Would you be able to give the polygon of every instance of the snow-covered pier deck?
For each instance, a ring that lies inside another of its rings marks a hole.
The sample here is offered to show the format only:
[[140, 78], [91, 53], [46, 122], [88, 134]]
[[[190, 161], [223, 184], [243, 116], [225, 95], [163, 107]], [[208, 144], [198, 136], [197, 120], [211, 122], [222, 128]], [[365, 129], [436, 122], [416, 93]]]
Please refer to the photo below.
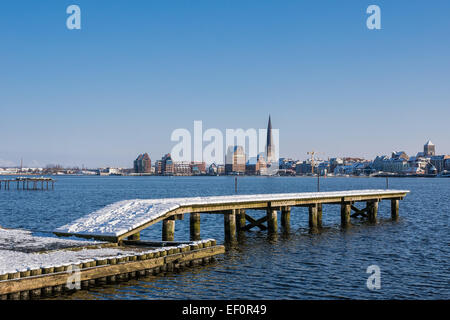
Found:
[[[162, 221], [162, 241], [170, 241], [174, 240], [175, 221], [184, 218], [184, 214], [190, 214], [190, 224], [191, 240], [200, 240], [200, 214], [224, 214], [224, 220], [225, 240], [230, 243], [236, 239], [236, 231], [249, 230], [254, 227], [271, 232], [277, 232], [278, 226], [278, 211], [281, 211], [281, 224], [283, 228], [289, 228], [290, 221], [291, 207], [309, 207], [309, 225], [311, 229], [322, 228], [322, 221], [323, 205], [341, 205], [341, 223], [344, 228], [351, 224], [351, 217], [362, 216], [372, 222], [376, 222], [379, 201], [386, 200], [391, 200], [391, 215], [393, 220], [397, 220], [399, 213], [399, 200], [403, 199], [410, 191], [404, 190], [352, 190], [348, 191], [301, 193], [263, 194], [160, 199], [143, 200], [139, 199], [116, 202], [55, 230], [55, 234], [62, 236], [73, 236], [118, 242], [125, 240], [138, 240], [140, 231], [152, 225]], [[249, 210], [265, 210], [267, 214], [262, 219], [254, 219], [245, 211]], [[359, 209], [354, 205], [358, 202], [366, 203], [365, 208]], [[262, 224], [267, 221], [267, 225]]]
[[122, 244], [93, 241], [86, 241], [35, 236], [29, 231], [0, 228], [0, 300], [8, 299], [13, 300], [45, 297], [81, 289], [87, 289], [92, 286], [125, 281], [132, 278], [152, 276], [161, 273], [178, 271], [190, 267], [208, 264], [214, 256], [225, 252], [225, 246], [217, 245], [215, 239], [207, 239], [200, 241], [178, 242], [131, 242]]

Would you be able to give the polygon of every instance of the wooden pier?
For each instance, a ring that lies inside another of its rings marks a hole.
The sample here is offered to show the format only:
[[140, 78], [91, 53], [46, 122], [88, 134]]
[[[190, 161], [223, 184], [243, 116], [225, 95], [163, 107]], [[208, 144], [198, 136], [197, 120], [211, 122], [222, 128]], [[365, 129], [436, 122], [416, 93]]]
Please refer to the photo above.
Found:
[[[281, 227], [288, 231], [293, 207], [308, 207], [309, 227], [313, 231], [323, 227], [322, 217], [328, 204], [340, 206], [341, 227], [346, 228], [351, 225], [351, 218], [360, 217], [366, 218], [370, 223], [376, 223], [379, 202], [385, 200], [390, 201], [392, 221], [399, 218], [399, 202], [410, 192], [405, 190], [357, 190], [351, 191], [307, 193], [267, 194], [143, 200], [125, 200], [110, 205], [55, 230], [54, 233], [60, 236], [74, 236], [111, 241], [90, 245], [84, 248], [94, 250], [99, 246], [103, 248], [117, 248], [120, 252], [91, 251], [91, 257], [83, 260], [78, 256], [63, 255], [65, 261], [51, 262], [44, 259], [39, 267], [33, 266], [23, 267], [23, 262], [12, 261], [6, 265], [7, 270], [0, 274], [0, 299], [30, 299], [75, 290], [70, 286], [76, 269], [76, 281], [80, 286], [74, 289], [87, 289], [91, 286], [127, 280], [132, 278], [182, 270], [187, 267], [209, 264], [214, 256], [225, 253], [225, 246], [217, 244], [215, 239], [200, 240], [201, 214], [223, 214], [225, 243], [233, 243], [236, 239], [237, 233], [257, 228], [273, 234], [278, 232], [278, 212], [281, 212]], [[190, 242], [174, 242], [175, 224], [177, 220], [183, 219], [185, 214], [190, 214]], [[162, 222], [162, 242], [140, 241], [140, 231], [158, 222]], [[266, 214], [257, 220], [248, 214], [253, 210], [263, 210]], [[80, 248], [60, 249], [56, 249], [58, 258], [64, 250], [80, 250]], [[365, 203], [365, 208], [359, 209], [355, 203]], [[14, 244], [12, 250], [18, 251], [20, 246]], [[46, 241], [69, 241], [51, 239]], [[21, 267], [15, 270], [14, 263]], [[31, 239], [31, 243], [37, 242]]]
[[[197, 241], [200, 237], [200, 214], [220, 214], [224, 216], [224, 223], [225, 243], [235, 242], [237, 232], [249, 230], [255, 227], [273, 233], [278, 232], [278, 212], [281, 212], [281, 224], [283, 228], [290, 229], [291, 207], [308, 207], [309, 229], [314, 230], [322, 228], [322, 218], [326, 205], [340, 205], [341, 224], [344, 229], [350, 226], [352, 217], [362, 217], [373, 223], [377, 222], [378, 203], [384, 200], [391, 201], [391, 216], [393, 220], [397, 220], [399, 216], [399, 202], [410, 192], [405, 190], [354, 190], [350, 191], [306, 193], [266, 194], [170, 199], [139, 200], [122, 201], [100, 210], [55, 230], [55, 235], [66, 236], [74, 236], [104, 240], [120, 243], [126, 239], [139, 239], [139, 232], [154, 224], [162, 221], [162, 241], [173, 241], [174, 237], [176, 220], [183, 219], [185, 214], [190, 214], [190, 238]], [[266, 212], [265, 216], [259, 219], [255, 219], [249, 214], [251, 210], [262, 210]], [[122, 219], [127, 222], [134, 219], [133, 223], [128, 223], [128, 227], [116, 227], [117, 221]], [[354, 205], [359, 202], [365, 204], [364, 209], [359, 209]], [[95, 225], [95, 221], [102, 221], [101, 226]], [[115, 221], [115, 225], [108, 225], [109, 221]]]
[[15, 189], [20, 190], [49, 190], [49, 188], [54, 191], [54, 186], [55, 180], [51, 178], [39, 177], [20, 177], [13, 179], [6, 179], [0, 180], [0, 191], [3, 185], [3, 190], [10, 190], [12, 185], [17, 185]]
[[[213, 263], [215, 255], [225, 253], [225, 246], [217, 245], [215, 240], [208, 239], [202, 241], [178, 243], [174, 242], [165, 243], [157, 242], [124, 241], [121, 245], [112, 243], [67, 249], [65, 250], [94, 250], [99, 247], [104, 248], [115, 248], [123, 250], [133, 250], [129, 253], [113, 256], [88, 259], [81, 261], [69, 261], [53, 265], [48, 264], [44, 267], [30, 268], [24, 268], [7, 273], [0, 274], [0, 300], [20, 300], [37, 299], [67, 293], [100, 285], [111, 284], [136, 278], [154, 276], [167, 273], [179, 272], [188, 268]], [[58, 250], [61, 254], [64, 250]]]

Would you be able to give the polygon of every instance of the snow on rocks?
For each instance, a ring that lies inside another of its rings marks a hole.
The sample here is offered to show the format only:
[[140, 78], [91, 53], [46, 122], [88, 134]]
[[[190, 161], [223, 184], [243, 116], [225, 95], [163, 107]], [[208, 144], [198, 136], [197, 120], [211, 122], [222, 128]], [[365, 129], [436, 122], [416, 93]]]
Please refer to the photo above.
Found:
[[0, 250], [0, 274], [11, 273], [15, 271], [40, 269], [41, 268], [56, 267], [71, 264], [79, 264], [88, 261], [94, 261], [94, 258], [98, 258], [101, 257], [106, 258], [113, 255], [122, 255], [126, 253], [123, 249], [109, 248], [101, 248], [97, 249], [83, 249], [78, 251], [64, 250], [51, 251], [46, 253], [31, 253], [9, 250]]
[[15, 229], [4, 229], [0, 228], [0, 250], [9, 250], [13, 247], [15, 251], [34, 252], [66, 248], [99, 244], [104, 242], [92, 241], [88, 241], [65, 239], [50, 237], [39, 237], [33, 236], [31, 231]]
[[[191, 242], [187, 244], [174, 245], [169, 247], [155, 248], [120, 247], [104, 248], [95, 248], [89, 249], [85, 248], [80, 250], [54, 250], [46, 252], [28, 252], [18, 251], [12, 247], [9, 249], [0, 249], [0, 275], [11, 274], [33, 270], [46, 268], [67, 267], [71, 265], [78, 265], [106, 259], [127, 258], [136, 257], [143, 254], [158, 253], [173, 249], [181, 249], [193, 244], [197, 245], [209, 243], [215, 239], [206, 239], [199, 241]], [[25, 232], [22, 230], [8, 230], [12, 234]], [[47, 240], [38, 239], [41, 237], [34, 237], [38, 242]], [[0, 229], [0, 233], [5, 230]]]

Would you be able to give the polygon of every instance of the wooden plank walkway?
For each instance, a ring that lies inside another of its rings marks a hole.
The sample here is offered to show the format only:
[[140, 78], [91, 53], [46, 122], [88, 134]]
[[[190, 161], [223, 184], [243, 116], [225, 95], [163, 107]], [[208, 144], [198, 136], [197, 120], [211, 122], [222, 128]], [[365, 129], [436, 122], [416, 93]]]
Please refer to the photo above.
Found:
[[[309, 207], [309, 225], [311, 229], [322, 228], [322, 220], [323, 204], [341, 205], [341, 223], [343, 227], [349, 227], [353, 209], [353, 217], [359, 216], [366, 217], [372, 222], [376, 222], [379, 202], [383, 200], [391, 200], [391, 215], [393, 220], [398, 219], [399, 211], [399, 202], [410, 192], [406, 190], [351, 190], [347, 191], [303, 193], [266, 194], [180, 198], [141, 200], [127, 200], [114, 203], [55, 230], [54, 234], [62, 236], [76, 236], [118, 242], [128, 239], [138, 240], [140, 231], [163, 220], [162, 233], [162, 241], [173, 241], [176, 220], [183, 219], [185, 214], [190, 213], [190, 228], [192, 240], [198, 240], [200, 236], [200, 214], [224, 214], [224, 222], [225, 240], [230, 243], [236, 239], [236, 231], [243, 230], [249, 230], [254, 227], [258, 227], [269, 232], [277, 232], [278, 226], [277, 219], [277, 211], [281, 211], [281, 223], [284, 228], [289, 228], [291, 207]], [[257, 220], [245, 212], [249, 210], [263, 210], [267, 212], [266, 216]], [[353, 205], [358, 202], [366, 202], [365, 209], [358, 209]], [[267, 225], [262, 224], [267, 221]]]
[[[87, 289], [93, 286], [127, 280], [140, 277], [145, 277], [162, 273], [181, 271], [189, 267], [194, 267], [211, 263], [215, 256], [225, 252], [225, 246], [217, 245], [214, 239], [182, 243], [159, 243], [160, 248], [155, 248], [158, 243], [134, 242], [129, 242], [119, 246], [115, 244], [104, 244], [100, 246], [115, 245], [116, 251], [122, 251], [108, 256], [100, 256], [89, 259], [79, 260], [68, 255], [66, 251], [62, 250], [50, 251], [60, 255], [64, 255], [66, 262], [52, 265], [49, 261], [40, 261], [46, 266], [38, 267], [31, 267], [22, 266], [20, 270], [16, 269], [9, 272], [0, 272], [0, 300], [27, 300], [31, 298], [39, 298], [43, 296], [50, 296], [82, 289]], [[86, 251], [97, 250], [89, 246], [82, 249]], [[39, 254], [35, 253], [37, 259], [45, 253]], [[11, 261], [12, 269], [17, 261]]]

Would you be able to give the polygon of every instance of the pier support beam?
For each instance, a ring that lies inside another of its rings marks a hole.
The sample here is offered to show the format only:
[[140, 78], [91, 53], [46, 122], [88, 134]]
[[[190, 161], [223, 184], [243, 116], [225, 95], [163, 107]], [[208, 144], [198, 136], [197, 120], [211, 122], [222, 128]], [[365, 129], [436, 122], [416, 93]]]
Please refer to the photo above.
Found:
[[236, 241], [236, 208], [225, 213], [224, 214], [224, 226], [225, 238], [225, 242], [230, 243]]
[[290, 221], [291, 207], [283, 207], [281, 211], [281, 223], [282, 227], [286, 230], [289, 230], [290, 228]]
[[323, 210], [323, 206], [321, 203], [317, 205], [317, 224], [318, 228], [322, 228], [322, 218]]
[[272, 208], [268, 208], [267, 211], [267, 218], [268, 232], [271, 233], [276, 233], [278, 228], [277, 217], [277, 210], [276, 210]]
[[192, 241], [196, 241], [201, 239], [200, 234], [200, 213], [190, 213], [190, 240]]
[[376, 223], [377, 219], [378, 205], [378, 201], [376, 200], [374, 201], [368, 201], [367, 204], [368, 211], [367, 212], [369, 222], [374, 223]]
[[393, 221], [397, 221], [399, 217], [399, 199], [391, 199], [391, 217]]
[[162, 237], [162, 241], [174, 241], [175, 223], [175, 222], [174, 218], [170, 218], [163, 220]]
[[317, 221], [318, 204], [314, 204], [309, 206], [309, 226], [311, 230], [317, 229], [318, 224]]
[[351, 203], [349, 202], [342, 202], [341, 205], [341, 226], [343, 227], [347, 227], [351, 225], [350, 219], [351, 217]]
[[245, 229], [246, 225], [246, 214], [245, 209], [238, 209], [239, 213], [237, 216], [237, 229], [238, 231], [242, 231]]

